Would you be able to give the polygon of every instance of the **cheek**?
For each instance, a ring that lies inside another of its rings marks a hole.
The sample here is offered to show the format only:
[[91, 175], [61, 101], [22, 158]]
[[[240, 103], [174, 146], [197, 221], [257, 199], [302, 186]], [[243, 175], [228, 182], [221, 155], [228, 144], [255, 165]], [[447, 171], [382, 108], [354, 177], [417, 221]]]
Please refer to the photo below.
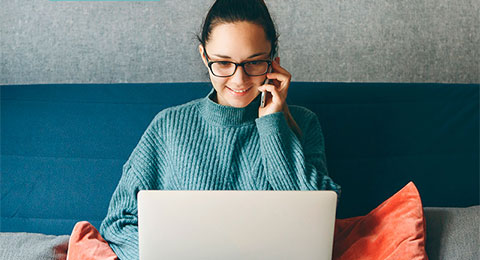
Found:
[[[229, 79], [230, 78], [225, 78], [213, 76], [211, 73], [209, 73], [210, 77], [210, 79], [215, 88], [220, 89], [228, 85]], [[263, 85], [264, 82], [266, 78], [266, 76], [260, 76], [258, 77], [252, 77], [247, 81], [249, 82], [244, 82], [248, 85], [259, 86]]]
[[258, 87], [262, 85], [263, 85], [264, 82], [266, 78], [266, 76], [257, 76], [259, 77], [254, 77], [251, 79], [251, 83], [253, 86], [257, 86]]
[[227, 84], [228, 80], [228, 78], [223, 78], [214, 76], [211, 74], [210, 73], [210, 78], [212, 83], [216, 88], [220, 88], [225, 86]]

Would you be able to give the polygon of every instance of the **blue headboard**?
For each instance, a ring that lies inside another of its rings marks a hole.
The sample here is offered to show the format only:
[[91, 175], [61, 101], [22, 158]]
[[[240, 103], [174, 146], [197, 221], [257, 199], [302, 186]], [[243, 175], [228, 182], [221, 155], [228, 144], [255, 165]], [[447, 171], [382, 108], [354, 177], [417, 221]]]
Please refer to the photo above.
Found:
[[[122, 167], [149, 123], [160, 110], [206, 96], [211, 88], [210, 83], [162, 83], [158, 84], [94, 84], [1, 86], [1, 231], [20, 231], [53, 234], [69, 234], [77, 221], [88, 220], [97, 227], [106, 214], [109, 201], [121, 175]], [[337, 216], [341, 218], [365, 214], [401, 188], [409, 181], [413, 181], [418, 187], [425, 206], [467, 206], [479, 204], [479, 84], [381, 83], [327, 83], [291, 82], [287, 103], [305, 106], [315, 112], [319, 117], [325, 137], [327, 166], [332, 177], [343, 189]]]

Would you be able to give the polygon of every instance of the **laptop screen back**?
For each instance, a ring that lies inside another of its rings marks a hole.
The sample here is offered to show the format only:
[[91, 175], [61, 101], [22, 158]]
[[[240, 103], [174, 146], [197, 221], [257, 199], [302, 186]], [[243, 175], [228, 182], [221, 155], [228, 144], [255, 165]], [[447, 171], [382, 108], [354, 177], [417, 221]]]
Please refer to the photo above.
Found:
[[300, 259], [331, 259], [332, 252], [337, 194], [332, 191], [172, 191], [157, 190], [153, 191], [139, 191], [138, 197], [139, 245], [140, 260], [161, 259]]

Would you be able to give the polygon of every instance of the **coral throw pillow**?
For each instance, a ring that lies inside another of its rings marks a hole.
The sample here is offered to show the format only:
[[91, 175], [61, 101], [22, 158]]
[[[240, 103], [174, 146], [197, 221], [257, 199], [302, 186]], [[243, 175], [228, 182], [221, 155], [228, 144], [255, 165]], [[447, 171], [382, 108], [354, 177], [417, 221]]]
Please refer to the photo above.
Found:
[[77, 222], [71, 234], [68, 247], [67, 256], [67, 260], [118, 260], [118, 258], [109, 245], [102, 237], [96, 228], [87, 221], [80, 221], [82, 222]]
[[340, 260], [354, 259], [359, 260], [376, 259], [407, 259], [411, 260], [428, 259], [425, 249], [426, 232], [425, 219], [423, 213], [423, 208], [419, 193], [413, 182], [409, 182], [406, 186], [369, 213], [367, 215], [344, 219], [337, 219], [335, 229], [333, 259]]

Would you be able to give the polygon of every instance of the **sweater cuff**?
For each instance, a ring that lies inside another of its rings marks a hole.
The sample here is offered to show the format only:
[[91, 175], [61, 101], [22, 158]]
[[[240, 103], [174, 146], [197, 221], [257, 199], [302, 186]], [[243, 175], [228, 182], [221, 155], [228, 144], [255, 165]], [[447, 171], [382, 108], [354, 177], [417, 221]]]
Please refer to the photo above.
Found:
[[274, 113], [270, 114], [269, 114], [256, 119], [255, 121], [258, 129], [259, 135], [263, 135], [266, 136], [274, 134], [275, 135], [284, 130], [289, 128], [285, 117], [283, 111], [282, 111]]

